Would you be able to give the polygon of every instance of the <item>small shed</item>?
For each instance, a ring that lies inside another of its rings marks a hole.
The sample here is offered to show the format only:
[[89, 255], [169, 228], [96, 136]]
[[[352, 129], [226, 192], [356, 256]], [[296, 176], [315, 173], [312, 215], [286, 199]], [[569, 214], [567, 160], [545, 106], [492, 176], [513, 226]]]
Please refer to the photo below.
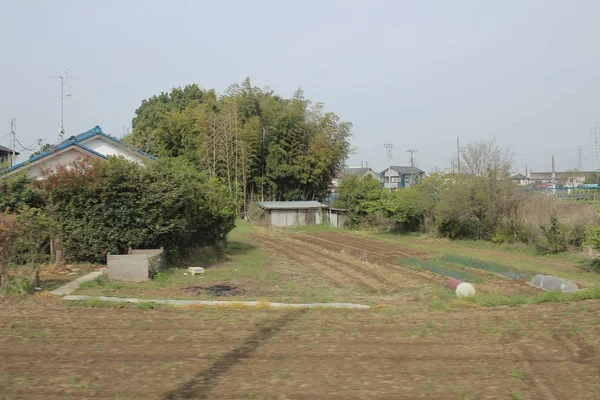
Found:
[[329, 222], [333, 227], [343, 226], [345, 222], [345, 210], [339, 209], [334, 209], [317, 201], [266, 201], [257, 203], [259, 207], [265, 211], [265, 222], [267, 226], [286, 227], [290, 227], [320, 224], [324, 222]]

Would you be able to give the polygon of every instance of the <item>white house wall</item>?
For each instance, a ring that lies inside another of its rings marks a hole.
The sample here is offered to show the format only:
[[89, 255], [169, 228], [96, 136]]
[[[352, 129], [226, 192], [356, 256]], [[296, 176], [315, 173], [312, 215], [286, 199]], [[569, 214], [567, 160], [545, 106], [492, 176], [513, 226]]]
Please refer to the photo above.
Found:
[[24, 172], [28, 176], [39, 180], [44, 179], [45, 171], [55, 171], [56, 167], [60, 165], [67, 165], [78, 159], [88, 157], [88, 153], [84, 153], [73, 148], [71, 148], [43, 161], [30, 166], [26, 166]]
[[122, 156], [127, 160], [141, 164], [142, 162], [142, 156], [135, 155], [135, 151], [129, 149], [124, 146], [120, 146], [116, 143], [110, 140], [100, 136], [101, 137], [96, 137], [89, 141], [82, 142], [82, 146], [83, 145], [97, 152], [106, 156]]

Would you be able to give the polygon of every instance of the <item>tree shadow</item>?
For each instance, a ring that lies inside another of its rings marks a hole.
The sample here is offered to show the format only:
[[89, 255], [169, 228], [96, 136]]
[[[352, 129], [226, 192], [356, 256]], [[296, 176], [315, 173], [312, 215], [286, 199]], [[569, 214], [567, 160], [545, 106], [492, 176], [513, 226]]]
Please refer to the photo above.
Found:
[[178, 388], [167, 393], [163, 399], [167, 400], [196, 399], [203, 399], [208, 398], [208, 393], [217, 383], [218, 378], [228, 372], [233, 366], [250, 357], [253, 352], [281, 330], [289, 323], [295, 320], [309, 310], [307, 309], [299, 309], [287, 313], [280, 318], [274, 321], [270, 321], [249, 338], [240, 346], [225, 354], [209, 368], [196, 374], [191, 380], [185, 383]]

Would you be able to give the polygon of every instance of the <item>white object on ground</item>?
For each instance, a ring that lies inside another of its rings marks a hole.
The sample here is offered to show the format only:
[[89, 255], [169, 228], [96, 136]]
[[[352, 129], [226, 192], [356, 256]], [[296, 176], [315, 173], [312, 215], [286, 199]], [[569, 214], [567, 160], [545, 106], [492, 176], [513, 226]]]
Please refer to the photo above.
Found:
[[84, 276], [78, 278], [50, 292], [53, 294], [61, 296], [70, 294], [74, 291], [79, 288], [82, 283], [94, 280], [106, 273], [106, 268], [102, 268], [101, 270], [93, 272]]
[[532, 286], [539, 288], [546, 291], [558, 290], [562, 292], [573, 292], [579, 290], [578, 286], [573, 282], [560, 278], [548, 275], [537, 275], [532, 278], [529, 284]]
[[159, 304], [178, 306], [201, 305], [213, 306], [242, 305], [253, 307], [259, 306], [262, 307], [266, 305], [275, 308], [317, 308], [321, 307], [328, 308], [368, 309], [372, 307], [366, 305], [347, 303], [319, 303], [297, 304], [277, 303], [273, 302], [243, 301], [222, 301], [200, 300], [183, 300], [153, 299], [122, 298], [116, 297], [74, 295], [70, 295], [62, 298], [63, 300], [76, 301], [91, 299], [110, 302], [117, 302], [140, 303], [153, 302]]
[[192, 275], [193, 276], [195, 276], [197, 274], [204, 274], [204, 268], [200, 267], [189, 267], [188, 270]]
[[473, 285], [469, 283], [465, 282], [461, 282], [456, 288], [456, 295], [459, 297], [466, 297], [470, 296], [475, 295], [475, 289]]

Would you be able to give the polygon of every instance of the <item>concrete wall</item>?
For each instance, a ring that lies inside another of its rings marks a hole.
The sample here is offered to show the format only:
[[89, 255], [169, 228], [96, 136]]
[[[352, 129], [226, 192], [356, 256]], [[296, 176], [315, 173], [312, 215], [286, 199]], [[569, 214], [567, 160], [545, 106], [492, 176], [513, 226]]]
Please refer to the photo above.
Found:
[[107, 260], [107, 270], [109, 278], [124, 281], [133, 281], [138, 282], [150, 280], [155, 273], [162, 269], [166, 268], [166, 259], [162, 249], [143, 249], [139, 250], [132, 250], [130, 255], [108, 255]]

